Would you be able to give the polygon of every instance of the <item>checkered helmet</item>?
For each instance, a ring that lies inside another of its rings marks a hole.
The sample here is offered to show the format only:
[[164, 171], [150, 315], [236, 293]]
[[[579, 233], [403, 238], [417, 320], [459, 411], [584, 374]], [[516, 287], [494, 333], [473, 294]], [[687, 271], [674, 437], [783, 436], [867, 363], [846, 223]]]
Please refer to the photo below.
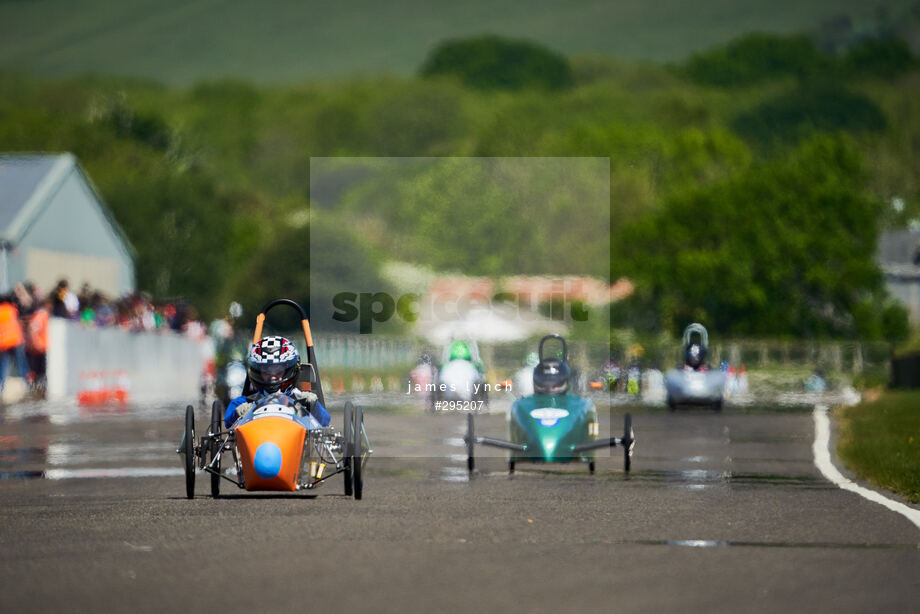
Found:
[[286, 391], [296, 380], [299, 374], [300, 362], [299, 354], [293, 343], [286, 338], [278, 336], [269, 336], [254, 344], [250, 348], [247, 361], [249, 377], [253, 384], [265, 392], [271, 393], [281, 391]]

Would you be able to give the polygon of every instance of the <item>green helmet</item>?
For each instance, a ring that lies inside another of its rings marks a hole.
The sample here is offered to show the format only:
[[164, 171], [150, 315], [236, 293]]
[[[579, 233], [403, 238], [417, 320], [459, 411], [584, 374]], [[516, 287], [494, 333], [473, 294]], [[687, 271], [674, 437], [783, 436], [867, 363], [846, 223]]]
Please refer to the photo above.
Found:
[[449, 360], [471, 360], [471, 353], [468, 345], [462, 341], [454, 341], [450, 347]]

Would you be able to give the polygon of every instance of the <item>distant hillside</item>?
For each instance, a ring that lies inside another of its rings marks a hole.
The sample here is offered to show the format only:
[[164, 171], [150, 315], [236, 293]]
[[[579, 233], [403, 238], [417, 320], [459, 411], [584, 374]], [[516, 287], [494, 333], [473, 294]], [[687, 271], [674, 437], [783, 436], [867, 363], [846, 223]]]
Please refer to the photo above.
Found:
[[178, 84], [229, 76], [262, 82], [272, 82], [386, 73], [407, 74], [416, 71], [433, 45], [447, 38], [487, 33], [532, 39], [568, 55], [597, 54], [661, 61], [682, 59], [691, 52], [726, 41], [748, 30], [783, 32], [809, 30], [838, 15], [873, 16], [880, 9], [898, 15], [914, 4], [915, 0], [686, 0], [570, 0], [565, 3], [548, 0], [426, 0], [326, 2], [311, 0], [273, 0], [265, 2], [242, 2], [231, 0], [84, 0], [0, 0], [0, 68], [50, 75], [101, 74], [137, 76]]

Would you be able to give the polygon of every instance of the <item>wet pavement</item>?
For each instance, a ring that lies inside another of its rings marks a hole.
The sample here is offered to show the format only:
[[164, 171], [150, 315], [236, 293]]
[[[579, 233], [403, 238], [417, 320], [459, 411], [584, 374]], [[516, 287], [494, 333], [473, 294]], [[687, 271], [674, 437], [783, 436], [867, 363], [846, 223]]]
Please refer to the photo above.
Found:
[[[637, 442], [631, 474], [625, 474], [619, 448], [599, 458], [594, 477], [583, 464], [520, 466], [511, 478], [501, 451], [478, 447], [477, 474], [466, 475], [463, 413], [426, 414], [421, 406], [392, 395], [362, 398], [374, 455], [369, 464], [363, 502], [343, 497], [340, 477], [310, 494], [262, 496], [236, 491], [215, 501], [206, 495], [208, 481], [199, 475], [197, 499], [186, 501], [176, 448], [182, 429], [182, 406], [129, 407], [90, 411], [71, 405], [23, 404], [0, 409], [0, 611], [168, 610], [207, 608], [235, 611], [332, 608], [356, 611], [570, 611], [584, 607], [614, 611], [912, 611], [920, 594], [920, 531], [906, 519], [825, 481], [813, 465], [811, 407], [747, 405], [717, 412], [630, 406], [598, 396], [602, 436], [619, 434], [624, 410], [632, 411]], [[507, 399], [496, 398], [489, 414], [477, 417], [477, 434], [505, 437]], [[203, 408], [196, 414], [200, 425], [208, 414]], [[332, 402], [334, 425], [342, 418]]]

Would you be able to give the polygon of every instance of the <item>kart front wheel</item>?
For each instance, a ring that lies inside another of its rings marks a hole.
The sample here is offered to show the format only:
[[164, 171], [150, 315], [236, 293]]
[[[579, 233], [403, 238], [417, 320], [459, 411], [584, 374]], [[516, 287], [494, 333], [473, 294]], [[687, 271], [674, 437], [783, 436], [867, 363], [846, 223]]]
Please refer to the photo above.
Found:
[[354, 423], [353, 430], [354, 438], [352, 464], [354, 498], [358, 500], [362, 499], [363, 493], [363, 449], [364, 445], [363, 436], [363, 412], [361, 406], [356, 406], [354, 410]]
[[346, 496], [352, 496], [353, 492], [352, 458], [354, 437], [353, 430], [353, 406], [350, 401], [345, 403], [343, 431], [344, 443], [343, 457], [344, 469], [343, 473], [344, 479], [344, 491]]
[[188, 405], [186, 409], [185, 422], [185, 430], [180, 451], [184, 457], [184, 464], [186, 488], [186, 495], [188, 499], [193, 499], [195, 490], [195, 453], [194, 444], [195, 440], [194, 423], [194, 410], [192, 405]]
[[472, 412], [467, 414], [467, 432], [465, 440], [467, 451], [467, 465], [469, 474], [472, 475], [475, 467], [474, 452], [474, 416]]
[[[211, 496], [215, 498], [219, 496], [221, 478], [220, 477], [221, 468], [219, 456], [221, 444], [219, 435], [221, 428], [223, 417], [223, 406], [220, 400], [215, 400], [212, 405], [210, 426], [209, 431], [209, 448], [210, 456], [208, 460], [209, 465], [213, 463], [211, 467], [216, 473], [210, 473]], [[215, 457], [219, 460], [214, 462]]]
[[624, 433], [623, 437], [624, 457], [624, 470], [628, 473], [631, 468], [631, 459], [635, 442], [634, 433], [632, 427], [631, 414], [626, 413], [624, 419]]

